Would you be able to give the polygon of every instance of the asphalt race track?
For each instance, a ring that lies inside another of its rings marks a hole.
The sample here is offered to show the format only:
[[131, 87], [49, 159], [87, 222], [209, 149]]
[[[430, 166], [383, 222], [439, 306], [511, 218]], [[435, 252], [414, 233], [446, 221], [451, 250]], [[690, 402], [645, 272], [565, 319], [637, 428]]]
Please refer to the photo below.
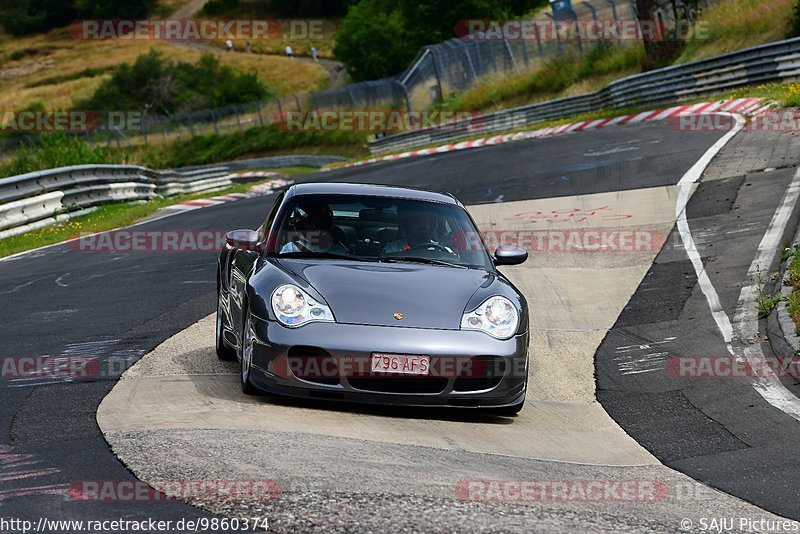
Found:
[[[679, 518], [720, 515], [799, 519], [796, 447], [800, 433], [796, 420], [766, 402], [748, 382], [676, 379], [663, 372], [666, 357], [724, 354], [725, 347], [675, 227], [677, 183], [724, 132], [677, 132], [660, 123], [647, 123], [404, 160], [383, 165], [333, 171], [305, 178], [405, 185], [452, 192], [468, 207], [481, 227], [514, 231], [607, 228], [649, 231], [659, 245], [635, 252], [542, 254], [507, 273], [529, 297], [532, 310], [532, 372], [529, 404], [517, 418], [482, 418], [467, 414], [354, 408], [247, 398], [238, 393], [234, 367], [215, 361], [209, 351], [212, 322], [205, 318], [215, 310], [215, 252], [92, 252], [61, 244], [0, 262], [0, 323], [4, 326], [0, 357], [89, 356], [99, 359], [99, 372], [93, 379], [32, 380], [3, 375], [0, 414], [0, 516], [26, 519], [211, 518], [210, 512], [266, 516], [276, 531], [335, 528], [376, 530], [395, 525], [413, 530], [679, 530]], [[725, 311], [732, 318], [760, 242], [795, 173], [794, 168], [703, 179], [688, 204], [687, 217]], [[201, 509], [178, 502], [83, 502], [70, 497], [69, 490], [84, 481], [135, 481], [133, 472], [143, 480], [269, 478], [285, 487], [281, 499], [266, 506], [211, 504]], [[674, 492], [660, 503], [474, 503], [456, 497], [456, 484], [469, 479], [564, 480], [647, 479], [661, 481]], [[136, 226], [145, 231], [218, 231], [259, 226], [273, 199], [262, 197], [191, 211]], [[798, 222], [794, 211], [779, 242], [791, 239]], [[141, 359], [107, 399], [119, 376]]]

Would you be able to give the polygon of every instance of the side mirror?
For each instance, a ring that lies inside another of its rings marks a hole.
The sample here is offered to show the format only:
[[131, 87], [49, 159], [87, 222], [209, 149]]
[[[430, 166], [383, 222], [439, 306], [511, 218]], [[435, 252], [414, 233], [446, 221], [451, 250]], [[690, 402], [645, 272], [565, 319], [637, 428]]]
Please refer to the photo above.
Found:
[[494, 259], [496, 265], [517, 265], [525, 262], [528, 258], [528, 254], [526, 250], [518, 247], [502, 245], [495, 250]]
[[251, 252], [260, 252], [258, 237], [258, 233], [255, 231], [247, 229], [241, 229], [228, 232], [226, 235], [226, 242], [228, 246], [236, 249], [240, 249]]

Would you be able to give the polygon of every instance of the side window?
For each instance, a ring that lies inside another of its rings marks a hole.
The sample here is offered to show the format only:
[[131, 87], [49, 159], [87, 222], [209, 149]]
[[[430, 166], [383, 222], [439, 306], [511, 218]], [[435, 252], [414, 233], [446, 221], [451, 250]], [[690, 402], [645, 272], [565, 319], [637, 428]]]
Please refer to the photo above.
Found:
[[260, 228], [258, 233], [259, 235], [259, 241], [263, 243], [266, 241], [267, 234], [272, 226], [285, 196], [285, 191], [278, 195], [265, 221]]

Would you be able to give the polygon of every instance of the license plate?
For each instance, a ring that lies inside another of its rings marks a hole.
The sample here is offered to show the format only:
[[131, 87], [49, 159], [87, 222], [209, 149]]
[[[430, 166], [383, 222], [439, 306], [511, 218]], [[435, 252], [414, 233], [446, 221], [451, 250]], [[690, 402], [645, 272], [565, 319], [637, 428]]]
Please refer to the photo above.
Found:
[[372, 355], [371, 367], [372, 372], [392, 374], [415, 375], [422, 375], [427, 376], [430, 372], [430, 356], [414, 355], [386, 354], [379, 354], [377, 353]]

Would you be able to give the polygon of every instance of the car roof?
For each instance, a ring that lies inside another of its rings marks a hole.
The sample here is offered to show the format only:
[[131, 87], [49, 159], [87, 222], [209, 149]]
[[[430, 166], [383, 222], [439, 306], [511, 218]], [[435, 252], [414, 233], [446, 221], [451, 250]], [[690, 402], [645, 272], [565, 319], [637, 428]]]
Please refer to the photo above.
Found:
[[290, 187], [287, 192], [287, 199], [294, 196], [307, 195], [358, 195], [419, 200], [444, 203], [454, 205], [461, 205], [453, 196], [449, 194], [413, 188], [375, 184], [328, 182], [305, 182], [307, 183], [296, 184]]

